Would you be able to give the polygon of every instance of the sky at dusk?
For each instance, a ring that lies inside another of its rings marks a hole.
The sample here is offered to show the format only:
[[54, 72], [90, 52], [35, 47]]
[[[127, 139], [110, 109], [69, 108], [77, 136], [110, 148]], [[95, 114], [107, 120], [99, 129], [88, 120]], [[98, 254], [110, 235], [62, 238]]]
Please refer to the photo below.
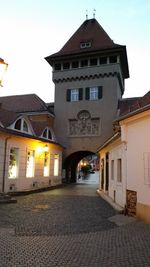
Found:
[[84, 21], [86, 17], [86, 10], [88, 10], [88, 17], [90, 20], [93, 16], [93, 9], [96, 9], [96, 19], [101, 25], [113, 41], [121, 45], [126, 45], [127, 50], [130, 78], [125, 81], [125, 92], [124, 97], [143, 96], [150, 88], [150, 0], [128, 0], [124, 1], [116, 0], [78, 0], [74, 1], [66, 0], [0, 0], [0, 58], [3, 58], [9, 65], [4, 82], [4, 86], [0, 88], [0, 96], [9, 95], [26, 94], [35, 93], [46, 102], [50, 102], [54, 101], [54, 85], [52, 81], [52, 70], [50, 66], [44, 58], [60, 50], [63, 46]]

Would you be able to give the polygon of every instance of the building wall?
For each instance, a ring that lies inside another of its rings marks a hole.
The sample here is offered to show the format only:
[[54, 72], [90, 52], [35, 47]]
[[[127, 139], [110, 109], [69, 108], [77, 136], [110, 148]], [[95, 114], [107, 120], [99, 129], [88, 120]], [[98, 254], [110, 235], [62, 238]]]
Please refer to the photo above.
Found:
[[[61, 171], [62, 165], [62, 149], [60, 146], [32, 139], [16, 136], [9, 136], [4, 134], [0, 134], [0, 160], [1, 158], [0, 167], [0, 191], [2, 191], [3, 178], [5, 178], [5, 192], [14, 191], [19, 191], [30, 190], [36, 188], [47, 187], [52, 185], [56, 185], [61, 183], [62, 177]], [[18, 148], [18, 174], [17, 178], [9, 178], [8, 175], [9, 158], [10, 152], [10, 148]], [[34, 150], [35, 152], [34, 176], [29, 178], [26, 177], [27, 155], [27, 150]], [[48, 153], [50, 157], [49, 165], [50, 171], [49, 175], [45, 177], [43, 173], [44, 171], [44, 154], [43, 149], [46, 144], [48, 147]], [[55, 154], [59, 154], [59, 172], [57, 176], [54, 175], [54, 158]], [[5, 175], [5, 177], [3, 176], [4, 164], [4, 155], [5, 145], [7, 141], [6, 152]], [[7, 137], [9, 140], [5, 141]], [[40, 151], [39, 149], [40, 146]]]
[[[119, 139], [110, 144], [100, 151], [100, 160], [104, 159], [104, 192], [116, 203], [122, 207], [124, 207], [126, 203], [126, 145], [123, 143], [121, 143], [120, 139]], [[106, 175], [106, 153], [109, 153], [109, 183], [108, 192], [105, 191]], [[117, 163], [118, 159], [121, 159], [122, 164], [121, 173], [121, 181], [118, 181], [117, 177], [118, 173]], [[114, 162], [114, 175], [112, 175], [112, 169], [111, 165], [113, 160]], [[100, 177], [102, 177], [102, 168], [100, 168]], [[101, 191], [101, 185], [101, 178], [100, 181], [100, 185], [99, 187]]]
[[[113, 131], [112, 122], [115, 119], [118, 101], [121, 97], [121, 90], [120, 90], [118, 78], [115, 76], [108, 75], [108, 77], [91, 78], [68, 80], [69, 81], [56, 82], [55, 87], [55, 133], [57, 137], [58, 142], [66, 147], [66, 156], [76, 151], [83, 150], [88, 150], [96, 153], [97, 147], [101, 144], [112, 135]], [[100, 118], [99, 128], [99, 132], [97, 135], [91, 136], [86, 135], [82, 136], [74, 136], [76, 137], [69, 136], [69, 119], [77, 119], [77, 114], [82, 110], [87, 110], [90, 114], [92, 118]], [[85, 100], [85, 87], [91, 87], [94, 86], [103, 86], [103, 94], [102, 99], [90, 101], [91, 100]], [[66, 99], [67, 89], [73, 89], [75, 88], [83, 88], [83, 100], [74, 102], [67, 102]], [[65, 74], [63, 71], [61, 75]]]
[[124, 134], [125, 139], [126, 137], [127, 143], [127, 189], [132, 190], [137, 192], [137, 214], [140, 218], [149, 217], [149, 223], [150, 221], [150, 140], [149, 136], [150, 130], [150, 111], [147, 111], [140, 114], [130, 118], [121, 123], [123, 128]]

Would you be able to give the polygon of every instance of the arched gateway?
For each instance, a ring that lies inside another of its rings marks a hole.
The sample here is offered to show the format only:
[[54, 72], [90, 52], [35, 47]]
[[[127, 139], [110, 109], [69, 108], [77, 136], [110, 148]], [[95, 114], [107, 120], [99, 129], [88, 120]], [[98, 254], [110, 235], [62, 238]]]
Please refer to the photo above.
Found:
[[66, 177], [67, 179], [69, 166], [71, 170], [71, 181], [75, 181], [75, 167], [82, 158], [92, 153], [96, 153], [97, 149], [112, 135], [113, 131], [112, 123], [116, 116], [118, 106], [118, 102], [122, 97], [124, 90], [124, 79], [129, 77], [128, 64], [126, 50], [126, 46], [115, 44], [97, 21], [96, 19], [90, 19], [85, 21], [67, 42], [60, 51], [45, 58], [53, 69], [53, 81], [55, 84], [55, 101], [54, 105], [55, 123], [54, 127], [58, 142], [65, 147], [63, 158], [63, 165], [66, 170]]

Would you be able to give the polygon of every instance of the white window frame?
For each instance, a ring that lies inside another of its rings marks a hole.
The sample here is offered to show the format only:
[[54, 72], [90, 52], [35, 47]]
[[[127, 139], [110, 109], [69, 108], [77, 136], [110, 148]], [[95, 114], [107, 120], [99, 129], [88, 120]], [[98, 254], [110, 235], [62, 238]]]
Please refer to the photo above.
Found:
[[55, 154], [54, 157], [54, 176], [58, 176], [59, 174], [59, 154]]
[[114, 162], [115, 164], [114, 160], [111, 160], [111, 180], [114, 180]]
[[[9, 156], [9, 160], [8, 173], [8, 177], [9, 179], [13, 179], [18, 178], [19, 166], [19, 148], [13, 147], [10, 148]], [[16, 153], [11, 152], [11, 150], [15, 150]], [[14, 163], [12, 162], [13, 160], [12, 156], [13, 158], [14, 156]], [[10, 163], [11, 161], [11, 165]]]
[[71, 89], [71, 102], [78, 101], [79, 101], [79, 89]]
[[98, 87], [90, 87], [89, 98], [91, 100], [98, 100]]
[[143, 155], [143, 159], [144, 173], [144, 184], [145, 184], [149, 185], [150, 183], [150, 152], [144, 152]]
[[121, 183], [122, 181], [122, 160], [123, 159], [119, 158], [117, 160], [117, 182]]
[[[35, 151], [33, 150], [29, 150], [31, 149], [27, 150], [27, 154], [26, 165], [26, 177], [28, 178], [32, 178], [34, 177], [35, 167]], [[28, 154], [31, 153], [31, 155]]]
[[48, 177], [50, 173], [50, 156], [49, 152], [45, 151], [47, 152], [44, 152], [44, 166], [43, 173], [44, 177]]

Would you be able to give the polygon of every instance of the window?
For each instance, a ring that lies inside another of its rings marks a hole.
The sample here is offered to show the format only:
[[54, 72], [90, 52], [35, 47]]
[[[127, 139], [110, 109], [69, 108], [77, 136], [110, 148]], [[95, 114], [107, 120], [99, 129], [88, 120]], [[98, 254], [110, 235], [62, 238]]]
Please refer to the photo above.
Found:
[[90, 100], [97, 100], [98, 98], [98, 87], [94, 87], [90, 88]]
[[107, 64], [107, 57], [100, 57], [100, 64]]
[[78, 101], [83, 99], [83, 89], [81, 88], [77, 88], [79, 89], [67, 89], [66, 101], [67, 100], [69, 102], [73, 102]]
[[88, 88], [87, 86], [86, 91], [86, 95], [85, 96], [86, 100], [97, 100], [102, 98], [102, 86], [97, 87], [96, 85], [96, 87], [92, 87]]
[[90, 66], [94, 66], [97, 65], [97, 58], [94, 58], [90, 59]]
[[24, 132], [29, 132], [29, 129], [26, 121], [24, 120], [26, 119], [21, 118], [23, 119], [19, 119], [15, 122], [14, 129], [17, 130]]
[[80, 46], [81, 49], [90, 48], [91, 46], [91, 42], [82, 42], [81, 41]]
[[86, 59], [82, 60], [81, 61], [81, 67], [85, 67], [88, 66], [88, 60]]
[[150, 184], [150, 153], [146, 152], [148, 153], [144, 153], [143, 157], [144, 163], [144, 183], [146, 184]]
[[70, 67], [70, 63], [69, 62], [65, 62], [64, 64], [63, 62], [63, 69], [69, 69]]
[[59, 172], [59, 156], [60, 155], [56, 154], [54, 156], [54, 176], [58, 176]]
[[60, 70], [61, 70], [61, 64], [60, 63], [56, 63], [54, 66], [54, 70], [57, 70], [55, 71]]
[[122, 182], [122, 161], [120, 157], [118, 160], [117, 158], [117, 180], [118, 182]]
[[72, 89], [71, 92], [71, 102], [76, 101], [80, 100], [79, 99], [79, 93], [78, 89]]
[[79, 62], [77, 61], [73, 61], [72, 64], [72, 68], [78, 68], [79, 66]]
[[114, 180], [114, 160], [111, 160], [111, 179]]
[[19, 149], [17, 148], [11, 148], [10, 151], [9, 160], [8, 175], [9, 178], [17, 178], [18, 174], [18, 155]]
[[16, 121], [14, 128], [18, 130], [21, 130], [21, 119], [20, 119]]
[[109, 63], [117, 63], [117, 56], [110, 56], [109, 59]]
[[44, 177], [47, 176], [49, 176], [49, 152], [44, 152]]
[[31, 150], [30, 149], [27, 153], [27, 158], [26, 173], [26, 177], [30, 178], [33, 177], [34, 177], [34, 173], [35, 159], [35, 151]]
[[46, 128], [43, 132], [42, 136], [43, 138], [51, 140], [52, 139], [52, 135], [50, 129]]

